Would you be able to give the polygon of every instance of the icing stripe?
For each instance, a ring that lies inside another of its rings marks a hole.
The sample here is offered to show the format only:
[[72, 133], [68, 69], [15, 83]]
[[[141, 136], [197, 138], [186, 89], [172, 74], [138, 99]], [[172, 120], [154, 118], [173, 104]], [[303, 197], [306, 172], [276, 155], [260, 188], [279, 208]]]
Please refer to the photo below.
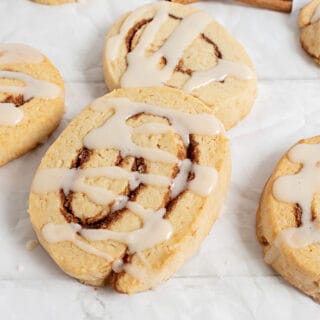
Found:
[[26, 101], [32, 98], [37, 98], [52, 99], [57, 98], [61, 94], [61, 90], [59, 86], [44, 80], [39, 80], [29, 75], [22, 73], [18, 72], [6, 71], [0, 71], [0, 78], [4, 78], [16, 80], [19, 80], [25, 83], [25, 86], [10, 86], [0, 85], [0, 91], [3, 92], [23, 95], [25, 101]]
[[8, 126], [11, 125], [15, 125], [21, 121], [23, 117], [23, 113], [20, 109], [16, 108], [15, 109], [15, 105], [11, 103], [0, 103], [0, 125]]

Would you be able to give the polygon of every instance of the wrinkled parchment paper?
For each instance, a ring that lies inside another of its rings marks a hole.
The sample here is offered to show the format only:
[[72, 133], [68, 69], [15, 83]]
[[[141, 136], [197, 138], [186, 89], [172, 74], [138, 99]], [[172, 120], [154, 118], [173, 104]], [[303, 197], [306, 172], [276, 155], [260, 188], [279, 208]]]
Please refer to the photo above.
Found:
[[0, 42], [20, 42], [29, 44], [39, 49], [48, 56], [61, 71], [66, 83], [66, 113], [60, 127], [44, 145], [0, 169], [0, 319], [154, 319], [202, 319], [238, 319], [318, 319], [320, 306], [290, 286], [274, 273], [262, 260], [261, 249], [255, 237], [255, 216], [260, 194], [264, 184], [283, 152], [299, 139], [320, 134], [320, 70], [299, 46], [297, 18], [298, 9], [307, 1], [294, 0], [294, 12], [290, 15], [250, 7], [229, 1], [207, 1], [195, 4], [205, 10], [228, 29], [245, 46], [257, 69], [259, 80], [259, 95], [252, 112], [242, 123], [227, 134], [231, 138], [233, 169], [231, 186], [223, 214], [195, 257], [190, 260], [173, 278], [155, 290], [132, 296], [116, 294], [107, 288], [96, 289], [82, 285], [62, 273], [40, 246], [31, 251], [26, 250], [26, 241], [35, 238], [27, 213], [29, 187], [35, 170], [42, 156], [49, 146], [73, 117], [92, 100], [106, 92], [101, 69], [101, 59], [104, 36], [114, 20], [128, 10], [148, 2], [143, 0], [85, 0], [80, 3], [53, 7], [36, 4], [28, 0], [0, 0]]

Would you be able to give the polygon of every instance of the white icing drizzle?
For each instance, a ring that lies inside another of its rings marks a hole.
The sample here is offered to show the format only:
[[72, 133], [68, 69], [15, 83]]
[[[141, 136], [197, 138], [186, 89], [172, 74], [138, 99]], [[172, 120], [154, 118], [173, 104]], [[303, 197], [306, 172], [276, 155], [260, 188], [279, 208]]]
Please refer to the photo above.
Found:
[[[117, 273], [124, 272], [124, 271], [129, 274], [134, 278], [142, 282], [147, 282], [148, 279], [147, 278], [140, 268], [132, 264], [125, 264], [122, 259], [115, 259], [112, 265], [112, 270]], [[148, 262], [144, 259], [143, 258], [143, 263], [148, 266]], [[141, 258], [141, 254], [139, 257]], [[151, 270], [150, 267], [149, 270]]]
[[77, 238], [77, 234], [81, 229], [81, 225], [73, 223], [69, 223], [57, 224], [49, 223], [44, 226], [42, 230], [42, 234], [46, 240], [50, 243], [56, 243], [60, 242], [67, 241], [71, 242], [82, 250], [88, 253], [99, 256], [109, 261], [113, 260], [112, 256], [106, 253], [101, 251]]
[[115, 36], [110, 38], [107, 43], [107, 52], [109, 56], [112, 60], [116, 59], [119, 52], [120, 46], [123, 40], [126, 36], [129, 31], [135, 23], [139, 20], [140, 16], [144, 15], [144, 13], [151, 9], [155, 8], [159, 5], [157, 4], [148, 4], [148, 5], [140, 7], [130, 14], [123, 23], [119, 34]]
[[210, 167], [194, 164], [192, 168], [192, 170], [195, 176], [188, 184], [188, 188], [189, 190], [202, 196], [205, 196], [211, 193], [216, 184], [218, 177], [217, 171], [211, 167]]
[[[216, 184], [217, 180], [217, 171], [211, 167], [201, 165], [193, 164], [189, 159], [185, 159], [179, 163], [179, 172], [173, 181], [171, 185], [171, 197], [172, 199], [179, 195], [183, 190], [188, 189], [193, 192], [201, 196], [205, 196], [211, 193]], [[188, 182], [189, 173], [193, 173], [195, 178]]]
[[[22, 73], [9, 71], [0, 71], [0, 78], [5, 78], [19, 80], [24, 82], [26, 86], [8, 86], [0, 85], [0, 91], [3, 92], [23, 95], [25, 101], [33, 97], [51, 99], [58, 97], [61, 93], [60, 88], [56, 85], [42, 80], [38, 80], [28, 75]], [[0, 65], [8, 65], [22, 63], [27, 63], [34, 64], [42, 62], [44, 59], [43, 55], [35, 49], [26, 45], [20, 44], [0, 44]], [[23, 118], [23, 113], [21, 109], [17, 109], [13, 103], [0, 103], [0, 125], [12, 126], [18, 124]]]
[[5, 65], [23, 63], [27, 63], [32, 64], [41, 63], [44, 59], [43, 55], [37, 50], [27, 45], [21, 44], [0, 44], [0, 65]]
[[123, 259], [116, 259], [115, 261], [114, 259], [112, 266], [112, 270], [117, 273], [119, 273], [124, 270], [123, 269], [124, 264]]
[[[189, 133], [204, 135], [213, 135], [218, 134], [224, 130], [223, 126], [218, 119], [205, 113], [201, 114], [190, 114], [183, 112], [159, 107], [142, 103], [135, 103], [125, 98], [102, 98], [97, 99], [92, 105], [92, 109], [105, 111], [109, 110], [116, 113], [105, 124], [89, 133], [84, 140], [84, 145], [91, 149], [108, 148], [112, 148], [120, 150], [123, 157], [130, 155], [137, 157], [142, 157], [151, 161], [170, 162], [178, 161], [175, 156], [162, 150], [154, 149], [150, 153], [150, 148], [139, 147], [131, 141], [132, 131], [137, 130], [131, 128], [126, 125], [126, 120], [135, 115], [141, 113], [150, 114], [167, 118], [171, 122], [171, 127], [176, 133], [180, 135], [183, 140], [185, 145], [189, 144]], [[145, 125], [145, 133], [148, 133], [148, 127]], [[152, 127], [150, 133], [155, 132]]]
[[140, 217], [143, 222], [141, 228], [130, 232], [116, 232], [105, 229], [84, 229], [80, 230], [80, 234], [90, 241], [94, 241], [110, 239], [128, 244], [129, 254], [135, 253], [151, 247], [170, 238], [172, 231], [172, 227], [168, 220], [162, 218], [166, 212], [165, 207], [155, 212], [144, 208], [140, 205], [138, 203], [129, 201], [126, 206], [131, 211]]
[[213, 82], [218, 81], [223, 81], [226, 77], [231, 76], [245, 80], [249, 80], [252, 79], [252, 71], [247, 65], [236, 62], [226, 60], [222, 59], [218, 59], [217, 65], [205, 71], [194, 71], [191, 78], [187, 81], [183, 88], [184, 92], [190, 93], [194, 90], [207, 85]]
[[317, 165], [320, 159], [320, 144], [298, 144], [291, 149], [288, 155], [290, 161], [302, 164], [302, 167], [297, 174], [279, 177], [275, 182], [273, 186], [273, 193], [277, 200], [292, 203], [298, 203], [302, 210], [302, 224], [299, 228], [293, 227], [282, 230], [277, 236], [264, 259], [269, 263], [272, 263], [279, 253], [279, 249], [283, 243], [293, 248], [301, 248], [311, 244], [320, 242], [320, 232], [319, 217], [312, 222], [312, 203], [315, 193], [320, 192], [320, 169]]
[[314, 13], [311, 19], [311, 23], [313, 23], [317, 22], [320, 18], [320, 5], [318, 5], [314, 12]]
[[[117, 206], [120, 209], [123, 204], [122, 202], [126, 200], [126, 197], [122, 196], [118, 199], [117, 199], [117, 195], [113, 192], [100, 187], [92, 186], [85, 183], [85, 180], [90, 177], [106, 177], [112, 179], [123, 179], [129, 181], [130, 190], [134, 190], [142, 183], [150, 185], [161, 186], [165, 187], [169, 186], [171, 181], [169, 177], [165, 176], [149, 174], [145, 174], [137, 172], [131, 172], [116, 166], [109, 167], [104, 167], [81, 169], [51, 168], [40, 170], [38, 174], [36, 175], [32, 185], [32, 191], [36, 193], [43, 193], [55, 191], [63, 189], [64, 193], [68, 194], [70, 190], [87, 194], [90, 199], [98, 204], [107, 205], [113, 202], [113, 201], [118, 200]], [[49, 180], [51, 184], [47, 184]]]
[[44, 80], [40, 80], [36, 79], [29, 75], [22, 73], [18, 72], [6, 71], [0, 71], [0, 78], [5, 78], [10, 79], [19, 80], [25, 83], [25, 86], [12, 86], [0, 85], [0, 91], [3, 92], [23, 95], [24, 100], [28, 100], [32, 98], [39, 98], [52, 99], [56, 98], [61, 94], [61, 90], [59, 86]]
[[14, 104], [12, 103], [0, 103], [0, 125], [8, 126], [10, 125], [14, 125], [20, 122], [23, 118], [23, 113], [20, 109], [16, 108]]
[[179, 163], [179, 172], [173, 181], [171, 185], [171, 199], [172, 199], [178, 196], [182, 191], [186, 189], [188, 176], [191, 171], [192, 167], [192, 163], [189, 159], [185, 159]]
[[[160, 49], [147, 57], [146, 53], [159, 30], [169, 17], [169, 5], [165, 1], [154, 4], [143, 7], [131, 13], [124, 22], [118, 35], [110, 38], [107, 43], [106, 55], [112, 60], [116, 59], [120, 47], [129, 31], [143, 14], [148, 10], [152, 9], [156, 11], [152, 21], [146, 27], [143, 32], [137, 45], [127, 56], [128, 67], [121, 79], [121, 87], [139, 87], [164, 85], [170, 79], [184, 52], [201, 33], [203, 33], [212, 20], [212, 18], [204, 12], [200, 11], [195, 12], [182, 19], [182, 20]], [[218, 64], [214, 67], [204, 71], [195, 71], [190, 77], [182, 88], [185, 92], [191, 92], [196, 89], [209, 84], [215, 81], [221, 81], [230, 76], [245, 80], [249, 80], [253, 78], [253, 72], [248, 66], [242, 63], [218, 59]], [[163, 56], [166, 60], [166, 64], [161, 70], [158, 66]]]
[[[216, 135], [223, 131], [223, 126], [214, 116], [207, 114], [191, 114], [146, 104], [133, 102], [125, 98], [115, 98], [103, 97], [96, 100], [92, 105], [93, 110], [110, 113], [110, 118], [101, 126], [92, 130], [84, 139], [84, 145], [90, 149], [102, 148], [107, 149], [113, 148], [119, 150], [122, 157], [129, 156], [142, 157], [151, 161], [177, 163], [179, 167], [179, 173], [173, 180], [167, 176], [128, 171], [116, 166], [81, 169], [49, 168], [39, 170], [32, 184], [32, 191], [39, 194], [55, 191], [62, 189], [66, 195], [70, 190], [87, 194], [92, 201], [103, 205], [112, 204], [112, 211], [127, 208], [141, 219], [141, 227], [130, 232], [118, 232], [105, 229], [86, 229], [77, 224], [47, 224], [43, 230], [43, 236], [50, 242], [71, 241], [85, 251], [95, 254], [96, 249], [76, 238], [77, 233], [89, 241], [112, 240], [127, 244], [129, 254], [137, 253], [169, 239], [173, 230], [168, 220], [163, 219], [167, 209], [161, 208], [156, 211], [145, 208], [135, 202], [129, 201], [128, 196], [118, 195], [111, 191], [97, 186], [87, 185], [86, 179], [94, 177], [106, 177], [112, 179], [122, 179], [128, 181], [129, 189], [133, 190], [141, 184], [170, 187], [172, 198], [187, 189], [201, 196], [207, 196], [217, 184], [217, 173], [214, 168], [194, 164], [188, 159], [181, 161], [170, 153], [159, 149], [143, 148], [133, 143], [131, 139], [133, 134], [142, 132], [146, 134], [171, 131], [178, 133], [182, 138], [184, 142], [188, 147], [190, 134]], [[146, 123], [136, 128], [131, 128], [125, 122], [133, 116], [142, 113], [164, 117], [169, 121], [170, 125], [154, 122]], [[114, 261], [114, 270], [124, 270], [133, 275], [137, 275], [137, 271], [119, 261]], [[188, 182], [189, 172], [194, 172], [194, 179]]]
[[135, 128], [131, 128], [131, 132], [134, 134], [138, 134], [141, 133], [146, 134], [144, 133], [152, 134], [156, 134], [172, 131], [172, 129], [170, 125], [167, 125], [162, 123], [158, 123], [150, 122], [151, 123], [147, 123], [140, 125], [141, 126]]

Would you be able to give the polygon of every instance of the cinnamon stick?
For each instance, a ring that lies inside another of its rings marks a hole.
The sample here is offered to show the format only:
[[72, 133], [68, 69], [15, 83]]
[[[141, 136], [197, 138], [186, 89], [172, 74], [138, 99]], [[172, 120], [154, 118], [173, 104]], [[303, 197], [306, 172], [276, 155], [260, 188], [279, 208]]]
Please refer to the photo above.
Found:
[[[283, 12], [290, 13], [292, 9], [292, 0], [238, 0], [238, 1], [251, 5], [259, 7]], [[199, 1], [200, 0], [171, 0], [172, 2], [183, 3], [181, 4], [186, 4]]]

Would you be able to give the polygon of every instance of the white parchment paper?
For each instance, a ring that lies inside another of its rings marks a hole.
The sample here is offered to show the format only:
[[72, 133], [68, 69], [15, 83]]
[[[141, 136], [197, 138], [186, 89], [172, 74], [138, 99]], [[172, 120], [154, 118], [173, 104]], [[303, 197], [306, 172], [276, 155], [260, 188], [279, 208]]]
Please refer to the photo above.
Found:
[[44, 145], [0, 169], [0, 319], [162, 319], [245, 319], [319, 319], [320, 306], [293, 288], [276, 275], [262, 260], [260, 247], [255, 236], [255, 216], [260, 194], [264, 184], [283, 152], [299, 139], [320, 134], [320, 70], [299, 46], [297, 18], [298, 10], [306, 1], [294, 0], [294, 11], [290, 15], [254, 8], [228, 1], [207, 1], [195, 4], [205, 10], [223, 25], [244, 44], [256, 67], [259, 79], [259, 95], [252, 112], [242, 123], [227, 134], [231, 138], [233, 168], [232, 181], [224, 212], [197, 254], [170, 280], [153, 291], [131, 296], [116, 294], [107, 288], [96, 289], [82, 285], [62, 273], [40, 246], [31, 251], [26, 250], [26, 241], [35, 238], [27, 213], [29, 187], [35, 170], [42, 156], [49, 146], [73, 117], [92, 100], [106, 92], [101, 69], [101, 59], [104, 36], [114, 20], [127, 11], [149, 2], [142, 0], [85, 0], [80, 3], [53, 7], [36, 4], [28, 0], [0, 0], [0, 42], [20, 42], [29, 44], [39, 49], [49, 57], [60, 70], [66, 82], [66, 113], [60, 127]]

